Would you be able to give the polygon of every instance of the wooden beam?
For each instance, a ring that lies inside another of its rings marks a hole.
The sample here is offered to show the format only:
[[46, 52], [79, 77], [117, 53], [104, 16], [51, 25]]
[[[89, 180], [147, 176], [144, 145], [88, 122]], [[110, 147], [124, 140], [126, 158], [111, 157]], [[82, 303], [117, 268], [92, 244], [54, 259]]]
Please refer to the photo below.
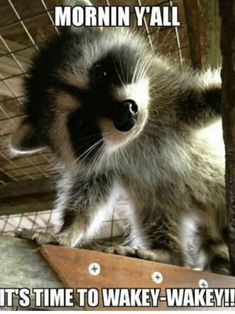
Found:
[[222, 99], [223, 121], [223, 126], [225, 146], [226, 156], [226, 194], [227, 202], [228, 224], [229, 244], [231, 267], [232, 274], [235, 275], [235, 130], [235, 57], [235, 14], [235, 0], [225, 1], [221, 0], [219, 1], [220, 7], [220, 14], [222, 19], [221, 30], [221, 47], [223, 60], [222, 77], [222, 86], [223, 90]]
[[12, 214], [29, 212], [36, 211], [48, 210], [53, 208], [53, 202], [55, 198], [55, 178], [41, 178], [43, 179], [33, 180], [23, 182], [6, 184], [6, 185], [0, 187], [0, 215]]
[[41, 178], [43, 179], [31, 180], [22, 182], [12, 183], [0, 187], [0, 199], [5, 198], [9, 198], [23, 196], [33, 194], [39, 194], [55, 192], [55, 179], [53, 178]]
[[210, 66], [212, 68], [217, 68], [221, 66], [222, 62], [221, 52], [220, 47], [220, 37], [221, 21], [219, 13], [219, 5], [218, 0], [200, 0], [199, 3], [200, 9], [203, 19], [204, 23], [203, 25], [205, 34], [204, 37], [205, 42], [204, 43], [204, 50], [205, 52], [203, 56], [203, 66], [206, 67]]
[[195, 68], [201, 68], [202, 66], [202, 31], [201, 27], [199, 10], [198, 1], [192, 0], [184, 0], [184, 5], [188, 34], [189, 39], [191, 56], [192, 66]]
[[31, 199], [23, 201], [20, 199], [16, 199], [15, 198], [14, 203], [9, 204], [9, 202], [1, 202], [0, 207], [0, 216], [3, 215], [7, 215], [20, 214], [32, 212], [42, 211], [49, 210], [53, 209], [53, 204], [54, 198], [51, 196], [41, 195], [37, 198], [35, 195], [34, 198], [29, 198]]
[[198, 69], [211, 67], [216, 68], [221, 65], [221, 57], [219, 41], [220, 41], [220, 20], [219, 13], [218, 4], [217, 0], [210, 0], [212, 1], [204, 0], [184, 0], [184, 6], [190, 46], [192, 65], [193, 67]]
[[0, 185], [3, 184], [3, 185], [7, 183], [9, 183], [13, 181], [11, 177], [2, 169], [0, 167]]

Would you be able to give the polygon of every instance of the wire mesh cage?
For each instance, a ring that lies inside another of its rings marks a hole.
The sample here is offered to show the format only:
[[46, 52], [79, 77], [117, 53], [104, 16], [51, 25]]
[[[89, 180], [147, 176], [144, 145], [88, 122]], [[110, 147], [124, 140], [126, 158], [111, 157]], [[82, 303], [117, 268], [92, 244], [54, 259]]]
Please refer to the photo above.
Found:
[[[8, 149], [9, 138], [23, 116], [21, 109], [24, 101], [24, 91], [22, 87], [23, 79], [28, 75], [27, 70], [32, 56], [39, 49], [41, 44], [50, 36], [56, 35], [60, 31], [53, 25], [54, 6], [62, 3], [64, 1], [48, 0], [0, 0], [0, 127], [0, 186], [17, 185], [29, 181], [33, 186], [39, 179], [52, 177], [57, 173], [56, 166], [53, 156], [49, 150], [42, 153], [33, 154], [29, 156], [11, 156]], [[148, 1], [140, 0], [133, 0], [127, 2], [132, 7], [138, 5], [151, 5], [170, 6], [177, 5], [179, 9], [179, 16], [182, 27], [149, 27], [146, 19], [143, 27], [136, 27], [136, 19], [132, 18], [131, 27], [148, 38], [150, 49], [160, 51], [168, 55], [178, 63], [190, 63], [190, 51], [183, 2], [182, 0], [163, 1], [157, 0]], [[17, 230], [26, 228], [43, 231], [51, 230], [52, 202], [46, 202], [42, 211], [36, 202], [25, 209], [22, 199], [13, 200], [8, 198], [0, 202], [0, 233], [6, 234], [13, 233]], [[124, 199], [116, 207], [112, 209], [109, 216], [103, 220], [103, 227], [99, 236], [111, 238], [124, 233], [123, 222], [123, 213], [128, 205]], [[96, 0], [92, 4], [107, 5], [127, 5], [126, 1]]]

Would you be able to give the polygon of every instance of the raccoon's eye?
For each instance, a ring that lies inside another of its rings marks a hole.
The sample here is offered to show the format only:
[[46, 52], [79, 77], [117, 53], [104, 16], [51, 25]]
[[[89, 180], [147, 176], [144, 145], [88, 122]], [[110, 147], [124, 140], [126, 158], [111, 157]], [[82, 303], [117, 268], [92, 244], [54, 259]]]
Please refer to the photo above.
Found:
[[106, 70], [101, 64], [97, 64], [97, 66], [96, 64], [93, 71], [94, 73], [94, 75], [96, 79], [101, 81], [107, 79], [108, 75], [107, 71]]

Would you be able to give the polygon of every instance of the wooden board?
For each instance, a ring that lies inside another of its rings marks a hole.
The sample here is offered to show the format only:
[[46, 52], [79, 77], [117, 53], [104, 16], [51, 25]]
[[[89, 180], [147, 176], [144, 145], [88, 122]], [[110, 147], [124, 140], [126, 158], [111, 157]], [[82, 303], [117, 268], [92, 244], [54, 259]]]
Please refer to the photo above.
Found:
[[[185, 268], [132, 258], [82, 249], [61, 247], [50, 245], [46, 245], [41, 248], [42, 253], [64, 284], [65, 287], [72, 288], [98, 288], [101, 295], [101, 288], [161, 288], [161, 295], [165, 295], [165, 288], [197, 288], [201, 287], [202, 280], [206, 281], [209, 288], [235, 288], [235, 277], [225, 276], [209, 273], [190, 270]], [[89, 271], [89, 265], [93, 265], [94, 262], [100, 264], [100, 273], [94, 277]], [[158, 283], [152, 279], [153, 274], [157, 272], [163, 278], [162, 282]], [[168, 309], [165, 302], [160, 302], [159, 309]], [[116, 310], [117, 308], [113, 307], [108, 309]], [[101, 303], [98, 307], [103, 309]], [[146, 309], [156, 309], [157, 308], [143, 308]]]

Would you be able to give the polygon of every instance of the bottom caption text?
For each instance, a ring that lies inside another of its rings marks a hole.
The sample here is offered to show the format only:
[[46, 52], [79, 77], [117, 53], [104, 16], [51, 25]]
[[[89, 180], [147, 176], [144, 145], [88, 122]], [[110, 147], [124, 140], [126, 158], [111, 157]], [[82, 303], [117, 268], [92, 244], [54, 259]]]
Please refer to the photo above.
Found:
[[45, 288], [47, 289], [37, 288], [31, 290], [27, 288], [16, 289], [10, 288], [0, 288], [0, 307], [12, 307], [15, 299], [20, 307], [25, 308], [32, 306], [35, 307], [71, 307], [75, 306], [95, 308], [99, 306], [104, 307], [158, 307], [162, 304], [168, 307], [183, 307], [187, 308], [202, 307], [235, 307], [235, 289], [227, 288], [188, 288], [184, 289], [168, 288], [163, 290], [156, 288], [105, 288], [101, 289], [91, 288], [79, 288], [75, 289], [69, 288]]

